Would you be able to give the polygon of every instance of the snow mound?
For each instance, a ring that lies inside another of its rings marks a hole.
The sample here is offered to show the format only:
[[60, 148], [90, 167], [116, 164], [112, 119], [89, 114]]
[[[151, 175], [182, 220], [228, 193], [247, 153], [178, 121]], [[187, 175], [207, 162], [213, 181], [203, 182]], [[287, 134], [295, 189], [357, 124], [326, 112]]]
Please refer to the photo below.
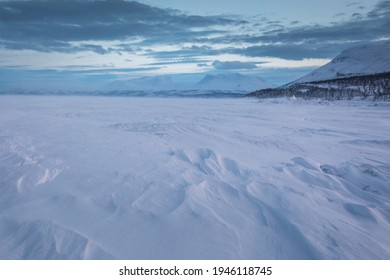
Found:
[[59, 159], [49, 160], [44, 159], [43, 155], [38, 153], [33, 145], [29, 142], [28, 138], [13, 137], [4, 134], [0, 139], [0, 175], [2, 175], [0, 181], [3, 185], [9, 184], [14, 185], [19, 193], [38, 186], [44, 184], [48, 183], [55, 179], [65, 168]]
[[112, 259], [113, 257], [87, 238], [75, 232], [60, 226], [52, 222], [40, 220], [36, 221], [18, 223], [0, 216], [0, 248], [0, 259], [90, 259]]

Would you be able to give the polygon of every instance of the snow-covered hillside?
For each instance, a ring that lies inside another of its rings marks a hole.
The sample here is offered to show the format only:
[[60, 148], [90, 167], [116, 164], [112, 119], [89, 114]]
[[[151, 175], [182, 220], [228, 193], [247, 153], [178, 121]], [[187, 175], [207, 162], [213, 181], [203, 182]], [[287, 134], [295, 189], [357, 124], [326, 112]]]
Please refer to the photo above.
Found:
[[194, 86], [199, 89], [218, 90], [229, 90], [248, 91], [252, 91], [258, 89], [268, 88], [273, 87], [273, 85], [261, 78], [256, 76], [250, 75], [244, 75], [237, 73], [227, 73], [223, 74], [215, 74], [217, 75], [208, 74], [199, 82]]
[[370, 103], [338, 103], [327, 105], [307, 102], [291, 104], [272, 101], [259, 103], [256, 99], [207, 99], [35, 96], [4, 96], [0, 97], [0, 259], [283, 259], [390, 259], [390, 107], [386, 103], [375, 107]]
[[390, 43], [383, 43], [369, 44], [348, 49], [344, 51], [330, 62], [327, 64], [317, 69], [305, 76], [292, 83], [294, 84], [305, 83], [309, 82], [329, 80], [346, 77], [366, 75], [388, 72], [390, 72]]

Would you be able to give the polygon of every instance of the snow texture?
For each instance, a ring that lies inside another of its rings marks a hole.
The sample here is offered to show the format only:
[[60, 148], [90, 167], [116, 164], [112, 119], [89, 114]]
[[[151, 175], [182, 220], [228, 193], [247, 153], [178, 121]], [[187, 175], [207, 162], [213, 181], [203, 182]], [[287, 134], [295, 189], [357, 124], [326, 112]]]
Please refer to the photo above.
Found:
[[390, 105], [359, 102], [317, 103], [309, 101], [270, 100], [259, 102], [255, 99], [204, 99], [32, 96], [0, 96], [0, 259], [390, 259]]

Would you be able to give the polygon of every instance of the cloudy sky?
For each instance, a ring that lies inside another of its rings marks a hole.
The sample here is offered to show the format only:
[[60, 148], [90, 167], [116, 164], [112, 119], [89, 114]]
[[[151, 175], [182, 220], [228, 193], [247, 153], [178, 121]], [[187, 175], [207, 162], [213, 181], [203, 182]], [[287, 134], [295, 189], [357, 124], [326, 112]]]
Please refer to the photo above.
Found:
[[0, 0], [0, 90], [15, 89], [69, 89], [92, 90], [101, 88], [113, 81], [155, 75], [169, 75], [178, 83], [188, 84], [198, 80], [207, 73], [235, 72], [258, 75], [278, 85], [291, 81], [326, 63], [341, 51], [355, 45], [390, 39], [390, 1], [364, 0], [329, 0], [325, 1], [303, 0], [202, 0], [192, 1], [170, 0], [141, 0], [137, 1], [115, 0], [40, 0], [8, 1]]

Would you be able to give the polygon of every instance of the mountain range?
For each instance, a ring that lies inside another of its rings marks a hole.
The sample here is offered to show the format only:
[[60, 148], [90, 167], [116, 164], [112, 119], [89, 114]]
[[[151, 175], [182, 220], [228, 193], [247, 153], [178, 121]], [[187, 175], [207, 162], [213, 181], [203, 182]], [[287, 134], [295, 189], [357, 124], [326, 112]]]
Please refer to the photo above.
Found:
[[274, 86], [272, 84], [257, 76], [251, 75], [245, 75], [237, 73], [228, 73], [224, 74], [218, 74], [216, 75], [208, 74], [200, 81], [195, 85], [196, 89], [223, 90], [246, 91], [252, 91], [257, 89], [270, 88]]
[[127, 80], [118, 80], [111, 83], [108, 87], [113, 90], [152, 90], [156, 91], [179, 90], [214, 90], [229, 91], [248, 92], [260, 89], [273, 87], [272, 84], [257, 76], [251, 75], [245, 75], [237, 73], [225, 73], [221, 74], [208, 74], [195, 84], [184, 86], [178, 84], [173, 81], [170, 76], [150, 76]]
[[143, 77], [129, 80], [118, 80], [113, 82], [109, 85], [109, 89], [118, 90], [169, 90], [176, 89], [177, 85], [173, 81], [170, 76], [147, 76]]

